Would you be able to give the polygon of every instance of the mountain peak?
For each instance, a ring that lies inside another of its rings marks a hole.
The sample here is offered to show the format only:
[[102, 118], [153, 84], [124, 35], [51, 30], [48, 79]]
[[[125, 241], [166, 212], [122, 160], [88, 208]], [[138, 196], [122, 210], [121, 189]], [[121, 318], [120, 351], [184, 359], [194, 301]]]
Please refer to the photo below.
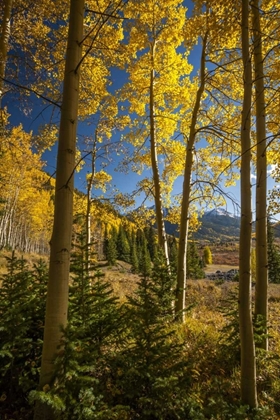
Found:
[[213, 217], [218, 216], [216, 217], [223, 216], [234, 218], [238, 218], [235, 215], [227, 211], [226, 209], [222, 208], [215, 208], [215, 209], [208, 211], [204, 213], [204, 217]]

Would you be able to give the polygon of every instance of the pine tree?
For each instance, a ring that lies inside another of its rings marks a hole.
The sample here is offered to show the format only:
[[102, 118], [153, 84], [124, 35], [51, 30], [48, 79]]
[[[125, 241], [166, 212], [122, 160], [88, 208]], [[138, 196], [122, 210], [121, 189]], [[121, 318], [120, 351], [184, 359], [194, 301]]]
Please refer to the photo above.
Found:
[[134, 232], [132, 235], [131, 250], [131, 252], [130, 259], [132, 267], [132, 272], [134, 273], [138, 273], [139, 271], [139, 261], [138, 257], [137, 252], [136, 238]]
[[147, 247], [147, 243], [145, 237], [144, 238], [142, 245], [138, 247], [139, 256], [139, 270], [143, 276], [149, 276], [151, 271], [151, 260], [149, 252]]
[[141, 276], [135, 296], [129, 297], [126, 307], [129, 324], [129, 332], [130, 344], [123, 350], [120, 360], [119, 374], [120, 390], [116, 398], [116, 403], [130, 407], [131, 418], [138, 418], [143, 420], [184, 418], [184, 403], [180, 397], [179, 384], [182, 372], [180, 362], [182, 349], [175, 337], [175, 328], [173, 322], [173, 311], [172, 304], [174, 297], [172, 290], [174, 290], [175, 278], [171, 276], [163, 258], [156, 261], [151, 277]]
[[110, 234], [107, 232], [104, 243], [104, 253], [106, 257], [107, 261], [109, 265], [113, 265], [116, 263], [117, 255], [117, 232], [115, 227], [112, 227]]
[[136, 243], [138, 252], [140, 252], [142, 248], [144, 243], [147, 243], [147, 240], [144, 231], [140, 229], [138, 229], [136, 233]]
[[202, 261], [200, 257], [199, 256], [196, 245], [194, 241], [190, 241], [188, 244], [187, 257], [187, 278], [195, 279], [199, 279], [204, 278], [204, 272], [202, 268]]
[[122, 225], [120, 225], [117, 240], [117, 251], [118, 259], [129, 263], [130, 261], [130, 248], [126, 233]]
[[107, 258], [108, 249], [109, 233], [108, 229], [108, 225], [106, 223], [104, 232], [103, 249], [103, 253], [106, 258]]
[[30, 270], [27, 264], [27, 260], [19, 259], [12, 252], [12, 256], [7, 258], [7, 274], [1, 277], [0, 300], [0, 329], [1, 333], [0, 348], [0, 374], [1, 378], [0, 389], [1, 400], [0, 417], [11, 416], [16, 419], [16, 412], [27, 413], [30, 408], [28, 402], [28, 393], [38, 385], [42, 346], [43, 330], [43, 324], [46, 296], [47, 266], [41, 261]]
[[280, 283], [280, 254], [275, 243], [273, 228], [271, 221], [268, 218], [267, 229], [267, 234], [268, 256], [268, 263], [269, 281], [273, 283]]
[[158, 254], [158, 246], [157, 241], [156, 230], [150, 225], [149, 227], [144, 229], [145, 236], [147, 241], [147, 245], [151, 259], [151, 261], [153, 261], [157, 258]]
[[170, 265], [177, 271], [178, 257], [178, 248], [177, 241], [175, 237], [171, 237], [168, 241], [169, 249]]
[[43, 399], [59, 413], [63, 412], [62, 416], [63, 420], [105, 419], [111, 418], [109, 406], [111, 395], [107, 390], [107, 386], [113, 375], [112, 370], [114, 365], [115, 351], [120, 345], [119, 341], [123, 330], [122, 312], [119, 307], [118, 302], [109, 283], [104, 280], [104, 275], [93, 268], [89, 274], [86, 268], [86, 247], [81, 244], [76, 244], [77, 251], [73, 257], [71, 266], [72, 282], [69, 292], [69, 309], [68, 324], [64, 332], [56, 360], [55, 367], [54, 387], [44, 392], [33, 392], [32, 397], [39, 400]]

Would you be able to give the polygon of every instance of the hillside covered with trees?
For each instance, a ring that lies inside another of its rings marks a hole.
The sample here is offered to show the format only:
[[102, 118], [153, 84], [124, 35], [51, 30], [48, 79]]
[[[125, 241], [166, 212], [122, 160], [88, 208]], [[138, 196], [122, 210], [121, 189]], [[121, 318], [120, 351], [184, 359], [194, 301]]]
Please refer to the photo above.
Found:
[[[45, 0], [2, 0], [0, 9], [0, 247], [13, 252], [1, 280], [0, 296], [1, 334], [1, 374], [4, 379], [0, 397], [1, 416], [6, 420], [105, 419], [149, 420], [202, 419], [279, 419], [279, 300], [276, 293], [272, 299], [268, 287], [269, 280], [278, 283], [279, 253], [271, 228], [271, 220], [279, 211], [279, 40], [280, 5], [273, 0], [233, 1], [211, 0], [128, 0]], [[199, 217], [204, 208], [225, 206], [227, 199], [240, 208], [239, 255], [239, 284], [222, 298], [223, 289], [209, 282], [202, 300], [196, 288], [190, 290], [190, 279], [203, 277], [203, 266], [212, 259], [208, 249], [198, 254], [193, 235], [199, 226]], [[99, 269], [101, 259], [112, 267], [119, 259], [129, 265], [138, 285], [125, 298], [119, 299]], [[32, 269], [15, 256], [14, 250], [48, 255], [48, 269], [41, 260]], [[55, 169], [53, 174], [45, 172], [44, 156], [56, 150]], [[127, 175], [126, 181], [138, 178], [131, 191], [117, 184], [119, 171]], [[239, 180], [241, 201], [236, 204], [229, 189]], [[178, 239], [167, 235], [167, 222], [178, 226]], [[271, 168], [277, 186], [269, 192], [267, 180]], [[83, 181], [83, 192], [75, 188], [75, 174]], [[35, 123], [33, 132], [28, 129], [27, 119], [31, 115]], [[217, 316], [218, 302], [223, 308]]]

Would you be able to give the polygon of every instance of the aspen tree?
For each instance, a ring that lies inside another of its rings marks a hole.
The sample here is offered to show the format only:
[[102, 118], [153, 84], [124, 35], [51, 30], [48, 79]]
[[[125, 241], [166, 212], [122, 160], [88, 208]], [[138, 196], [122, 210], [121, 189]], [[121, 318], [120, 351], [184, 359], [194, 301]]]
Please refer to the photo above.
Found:
[[[129, 101], [129, 110], [134, 117], [130, 127], [129, 139], [136, 148], [133, 163], [137, 172], [141, 173], [144, 167], [150, 167], [152, 172], [152, 180], [143, 179], [142, 187], [150, 192], [154, 199], [156, 220], [158, 235], [158, 242], [164, 253], [167, 264], [169, 264], [168, 251], [164, 219], [164, 200], [170, 192], [172, 184], [181, 171], [169, 172], [168, 181], [163, 182], [164, 175], [165, 161], [169, 159], [173, 145], [171, 140], [178, 126], [179, 116], [178, 111], [183, 97], [187, 96], [182, 87], [186, 81], [191, 69], [187, 62], [186, 56], [177, 52], [177, 48], [182, 44], [183, 40], [182, 28], [184, 23], [186, 10], [182, 5], [182, 1], [160, 1], [150, 0], [145, 2], [131, 1], [128, 5], [126, 16], [132, 19], [133, 24], [129, 23], [129, 40], [127, 48], [130, 58], [128, 65], [129, 80], [122, 92], [125, 99]], [[148, 138], [150, 147], [145, 146]]]
[[42, 155], [41, 152], [37, 153], [34, 149], [34, 139], [31, 133], [25, 133], [21, 125], [20, 125], [9, 130], [5, 130], [4, 134], [0, 136], [1, 151], [0, 158], [0, 246], [30, 252], [36, 248], [42, 252], [48, 251], [53, 211], [52, 206], [51, 193], [52, 187], [49, 177], [43, 170], [44, 165], [41, 159]]
[[186, 152], [184, 174], [183, 190], [182, 195], [181, 212], [180, 223], [179, 240], [178, 259], [177, 278], [176, 293], [175, 312], [182, 322], [184, 321], [185, 297], [187, 270], [186, 262], [187, 254], [187, 245], [190, 201], [191, 189], [191, 179], [193, 160], [193, 150], [196, 137], [196, 125], [201, 101], [205, 86], [205, 70], [206, 46], [208, 33], [206, 32], [203, 39], [200, 69], [200, 85], [196, 95], [195, 105], [193, 109], [190, 130], [186, 145]]
[[256, 364], [251, 305], [251, 232], [252, 226], [251, 203], [251, 180], [250, 176], [251, 160], [251, 117], [252, 95], [252, 73], [251, 56], [249, 46], [249, 0], [242, 0], [242, 7], [241, 37], [242, 43], [243, 77], [244, 88], [243, 97], [243, 103], [241, 127], [241, 219], [240, 237], [239, 258], [239, 316], [240, 330], [241, 352], [241, 400], [243, 405], [248, 405], [252, 408], [257, 407], [256, 374]]
[[[233, 58], [237, 40], [236, 12], [232, 3], [226, 7], [219, 1], [202, 1], [195, 3], [192, 17], [186, 21], [185, 30], [185, 43], [188, 48], [192, 48], [197, 38], [202, 38], [201, 49], [200, 74], [195, 80], [197, 84], [197, 88], [191, 110], [182, 121], [181, 130], [184, 134], [186, 143], [181, 206], [179, 246], [178, 258], [176, 314], [180, 321], [184, 321], [186, 274], [186, 263], [188, 232], [188, 221], [193, 207], [192, 202], [196, 201], [201, 205], [220, 195], [218, 185], [220, 173], [228, 173], [227, 167], [230, 168], [230, 157], [235, 151], [231, 146], [237, 137], [237, 113], [234, 101], [238, 102], [238, 95], [235, 90], [237, 84], [234, 76], [232, 63], [236, 63], [236, 57]], [[209, 144], [204, 147], [199, 147], [198, 142], [202, 139]], [[234, 179], [234, 175], [227, 181], [229, 185]], [[209, 167], [213, 176], [209, 178]]]
[[88, 273], [89, 271], [90, 265], [91, 245], [92, 241], [91, 232], [91, 197], [94, 179], [96, 171], [96, 155], [97, 137], [97, 133], [95, 130], [95, 134], [92, 147], [91, 156], [91, 172], [88, 177], [87, 180], [87, 198], [86, 221], [86, 256], [85, 260], [87, 268]]
[[169, 267], [169, 259], [167, 241], [167, 237], [165, 229], [165, 225], [163, 215], [163, 210], [162, 197], [160, 177], [159, 170], [157, 144], [155, 123], [155, 94], [154, 90], [155, 86], [155, 65], [154, 65], [156, 46], [156, 41], [155, 39], [151, 41], [150, 49], [151, 59], [150, 82], [150, 104], [149, 108], [150, 120], [150, 133], [151, 155], [151, 163], [153, 175], [156, 219], [158, 234], [158, 241], [159, 245], [163, 250], [166, 262]]
[[5, 72], [7, 57], [9, 41], [10, 31], [10, 24], [11, 16], [12, 12], [13, 0], [4, 0], [3, 5], [2, 3], [1, 11], [3, 15], [1, 20], [2, 20], [0, 31], [0, 88], [0, 110], [1, 108], [1, 102], [3, 95], [4, 84], [3, 80], [5, 76]]
[[90, 264], [90, 260], [92, 240], [92, 218], [93, 214], [92, 207], [92, 195], [94, 191], [94, 188], [99, 189], [105, 192], [112, 178], [104, 169], [97, 171], [97, 161], [101, 162], [102, 167], [105, 168], [109, 163], [113, 154], [119, 154], [122, 149], [122, 145], [121, 142], [111, 142], [112, 133], [117, 129], [121, 129], [128, 120], [127, 116], [117, 116], [118, 110], [117, 99], [107, 93], [103, 99], [93, 120], [95, 127], [93, 136], [87, 137], [85, 140], [86, 145], [85, 156], [85, 160], [89, 160], [90, 167], [90, 171], [87, 175], [87, 191], [86, 228], [86, 262], [88, 269]]
[[[16, 95], [20, 92], [21, 98], [27, 93], [25, 100], [30, 94], [30, 92], [35, 92], [38, 97], [43, 97], [56, 105], [60, 97], [61, 91], [62, 74], [58, 75], [57, 67], [63, 67], [64, 44], [61, 40], [67, 27], [57, 23], [67, 19], [65, 12], [67, 8], [67, 4], [66, 0], [46, 2], [35, 2], [31, 0], [19, 0], [16, 2], [12, 0], [4, 0], [0, 6], [1, 33], [0, 38], [0, 87], [3, 96], [8, 86], [13, 86], [11, 93]], [[27, 102], [24, 102], [25, 108], [27, 107]], [[31, 106], [31, 101], [28, 101], [28, 105]], [[51, 27], [52, 24], [58, 28]], [[9, 50], [12, 54], [7, 54]]]
[[260, 22], [259, 1], [253, 0], [251, 3], [253, 31], [253, 46], [254, 68], [255, 101], [257, 154], [256, 169], [256, 263], [256, 280], [255, 303], [255, 316], [260, 315], [265, 325], [265, 334], [259, 346], [267, 351], [268, 348], [267, 328], [268, 312], [268, 298], [267, 294], [268, 282], [268, 268], [267, 245], [267, 162], [266, 119], [266, 109], [263, 60], [264, 61], [262, 49], [262, 31]]
[[[40, 389], [50, 386], [54, 370], [54, 359], [62, 334], [61, 327], [66, 325], [68, 306], [68, 292], [72, 228], [73, 210], [73, 200], [74, 180], [73, 176], [75, 165], [76, 133], [77, 126], [80, 68], [80, 64], [82, 56], [82, 47], [84, 12], [84, 0], [71, 0], [68, 35], [61, 114], [58, 149], [55, 196], [55, 205], [53, 231], [51, 241], [51, 248], [48, 289], [45, 321], [43, 351], [39, 385]], [[53, 411], [45, 405], [37, 403], [35, 410], [34, 420], [41, 419], [50, 420], [55, 418]]]

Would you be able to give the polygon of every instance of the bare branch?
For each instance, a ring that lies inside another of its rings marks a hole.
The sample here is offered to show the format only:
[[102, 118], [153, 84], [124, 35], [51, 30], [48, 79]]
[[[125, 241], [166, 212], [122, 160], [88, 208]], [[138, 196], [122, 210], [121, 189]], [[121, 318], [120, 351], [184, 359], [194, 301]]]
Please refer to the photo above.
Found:
[[56, 102], [55, 102], [41, 94], [37, 92], [33, 89], [26, 86], [21, 85], [17, 83], [11, 81], [7, 79], [0, 76], [0, 77], [4, 82], [16, 87], [20, 89], [25, 90], [29, 92], [33, 93], [37, 96], [46, 101], [58, 107], [59, 108], [61, 108], [61, 105]]

